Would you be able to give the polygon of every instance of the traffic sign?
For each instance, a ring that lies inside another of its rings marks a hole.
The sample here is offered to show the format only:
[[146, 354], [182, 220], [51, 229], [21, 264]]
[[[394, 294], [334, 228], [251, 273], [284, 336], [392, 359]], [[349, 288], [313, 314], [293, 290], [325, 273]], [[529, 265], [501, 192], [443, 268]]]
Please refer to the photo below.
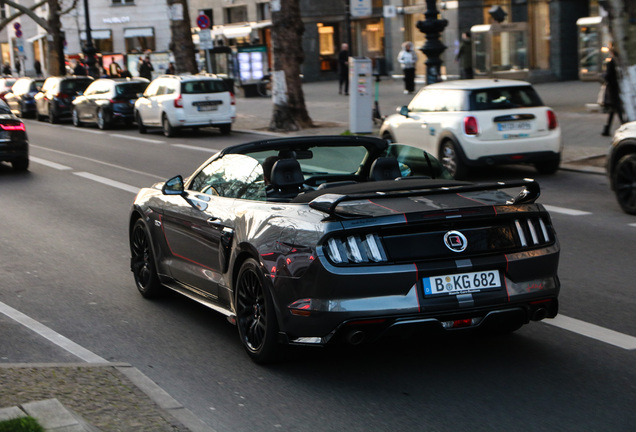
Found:
[[203, 13], [201, 13], [197, 18], [197, 24], [200, 29], [207, 29], [209, 28], [211, 23], [209, 17]]

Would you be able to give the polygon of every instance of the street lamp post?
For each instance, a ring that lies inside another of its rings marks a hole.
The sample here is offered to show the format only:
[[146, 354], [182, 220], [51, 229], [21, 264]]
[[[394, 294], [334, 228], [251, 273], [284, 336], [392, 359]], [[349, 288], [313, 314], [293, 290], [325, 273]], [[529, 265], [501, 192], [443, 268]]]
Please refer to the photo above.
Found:
[[440, 56], [445, 51], [446, 47], [440, 40], [441, 33], [448, 24], [447, 19], [438, 19], [439, 13], [435, 0], [426, 0], [427, 9], [425, 13], [425, 20], [418, 21], [416, 24], [417, 29], [426, 35], [426, 42], [420, 49], [427, 57], [425, 63], [427, 67], [426, 76], [426, 83], [431, 84], [441, 81], [441, 72], [440, 72], [442, 61]]
[[86, 30], [86, 42], [83, 51], [88, 69], [88, 74], [93, 77], [98, 77], [99, 73], [96, 67], [96, 60], [95, 58], [96, 50], [93, 44], [93, 41], [91, 33], [91, 29], [89, 11], [88, 0], [84, 0], [84, 7]]

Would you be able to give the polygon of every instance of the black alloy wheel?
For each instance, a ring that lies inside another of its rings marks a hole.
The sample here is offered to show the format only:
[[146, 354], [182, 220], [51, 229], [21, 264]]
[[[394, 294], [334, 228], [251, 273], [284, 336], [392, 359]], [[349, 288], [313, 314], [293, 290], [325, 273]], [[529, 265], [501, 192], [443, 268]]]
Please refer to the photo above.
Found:
[[270, 292], [267, 287], [267, 282], [257, 262], [250, 258], [243, 263], [239, 272], [236, 285], [236, 300], [237, 322], [241, 342], [252, 360], [258, 363], [268, 363], [276, 358], [276, 349], [278, 344], [276, 340], [277, 330], [276, 318]]
[[446, 139], [441, 145], [439, 158], [443, 165], [455, 179], [462, 179], [466, 177], [467, 173], [467, 168], [462, 162], [458, 153], [457, 147], [450, 139]]
[[137, 288], [143, 297], [148, 298], [158, 297], [166, 291], [160, 283], [155, 267], [155, 263], [149, 236], [142, 220], [138, 220], [134, 226], [130, 241], [131, 253], [131, 267]]
[[613, 174], [613, 180], [616, 198], [619, 204], [624, 211], [629, 214], [636, 214], [636, 154], [629, 154], [624, 156], [618, 161]]

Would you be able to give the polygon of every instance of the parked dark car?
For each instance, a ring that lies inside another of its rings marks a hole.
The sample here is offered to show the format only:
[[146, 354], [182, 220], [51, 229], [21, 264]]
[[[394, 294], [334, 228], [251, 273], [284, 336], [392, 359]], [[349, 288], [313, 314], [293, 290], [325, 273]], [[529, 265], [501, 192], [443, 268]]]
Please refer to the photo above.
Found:
[[4, 77], [0, 78], [0, 99], [4, 101], [4, 97], [11, 89], [13, 85], [17, 80], [17, 78], [12, 77], [8, 76], [10, 77]]
[[40, 92], [35, 95], [36, 107], [36, 118], [41, 121], [47, 118], [50, 123], [57, 123], [61, 120], [71, 118], [72, 106], [72, 101], [79, 95], [93, 82], [93, 78], [86, 76], [54, 76], [46, 79]]
[[630, 122], [624, 124], [616, 131], [606, 159], [606, 169], [610, 182], [611, 187], [615, 194], [618, 202], [622, 209], [629, 214], [636, 214], [636, 122]]
[[465, 332], [508, 333], [529, 322], [557, 316], [560, 284], [557, 274], [560, 247], [546, 207], [535, 202], [541, 190], [533, 180], [477, 184], [454, 180], [440, 162], [425, 151], [373, 137], [318, 136], [274, 139], [230, 146], [210, 158], [185, 180], [179, 176], [140, 191], [135, 199], [129, 222], [131, 265], [137, 288], [144, 297], [154, 297], [169, 288], [226, 315], [238, 328], [240, 339], [249, 356], [258, 363], [276, 359], [280, 343], [317, 346], [341, 342], [357, 344], [400, 335], [419, 341], [426, 333]]
[[72, 115], [73, 124], [77, 127], [81, 127], [85, 123], [96, 123], [100, 129], [107, 129], [115, 123], [131, 124], [134, 119], [134, 104], [138, 97], [144, 92], [150, 81], [144, 78], [105, 78], [96, 80], [89, 85], [81, 96], [77, 97], [73, 102]]
[[12, 87], [10, 92], [5, 95], [5, 100], [13, 113], [20, 117], [30, 117], [35, 116], [36, 110], [34, 97], [40, 90], [44, 82], [44, 79], [40, 79], [28, 77], [23, 77], [18, 79]]
[[0, 162], [10, 162], [14, 170], [23, 171], [28, 170], [29, 162], [29, 152], [28, 139], [24, 123], [12, 113], [8, 106], [4, 101], [0, 101]]

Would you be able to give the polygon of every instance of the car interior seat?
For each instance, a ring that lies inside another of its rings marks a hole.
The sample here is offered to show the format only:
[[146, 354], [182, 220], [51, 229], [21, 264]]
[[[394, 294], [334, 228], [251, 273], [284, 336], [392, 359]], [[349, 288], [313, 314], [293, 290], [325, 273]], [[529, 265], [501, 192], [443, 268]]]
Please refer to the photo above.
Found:
[[268, 198], [292, 198], [298, 195], [303, 189], [304, 177], [299, 162], [295, 159], [279, 159], [272, 167], [270, 183], [270, 189], [267, 194]]
[[393, 180], [401, 177], [401, 171], [397, 159], [386, 157], [378, 157], [373, 163], [370, 170], [369, 180], [376, 181], [389, 180]]

